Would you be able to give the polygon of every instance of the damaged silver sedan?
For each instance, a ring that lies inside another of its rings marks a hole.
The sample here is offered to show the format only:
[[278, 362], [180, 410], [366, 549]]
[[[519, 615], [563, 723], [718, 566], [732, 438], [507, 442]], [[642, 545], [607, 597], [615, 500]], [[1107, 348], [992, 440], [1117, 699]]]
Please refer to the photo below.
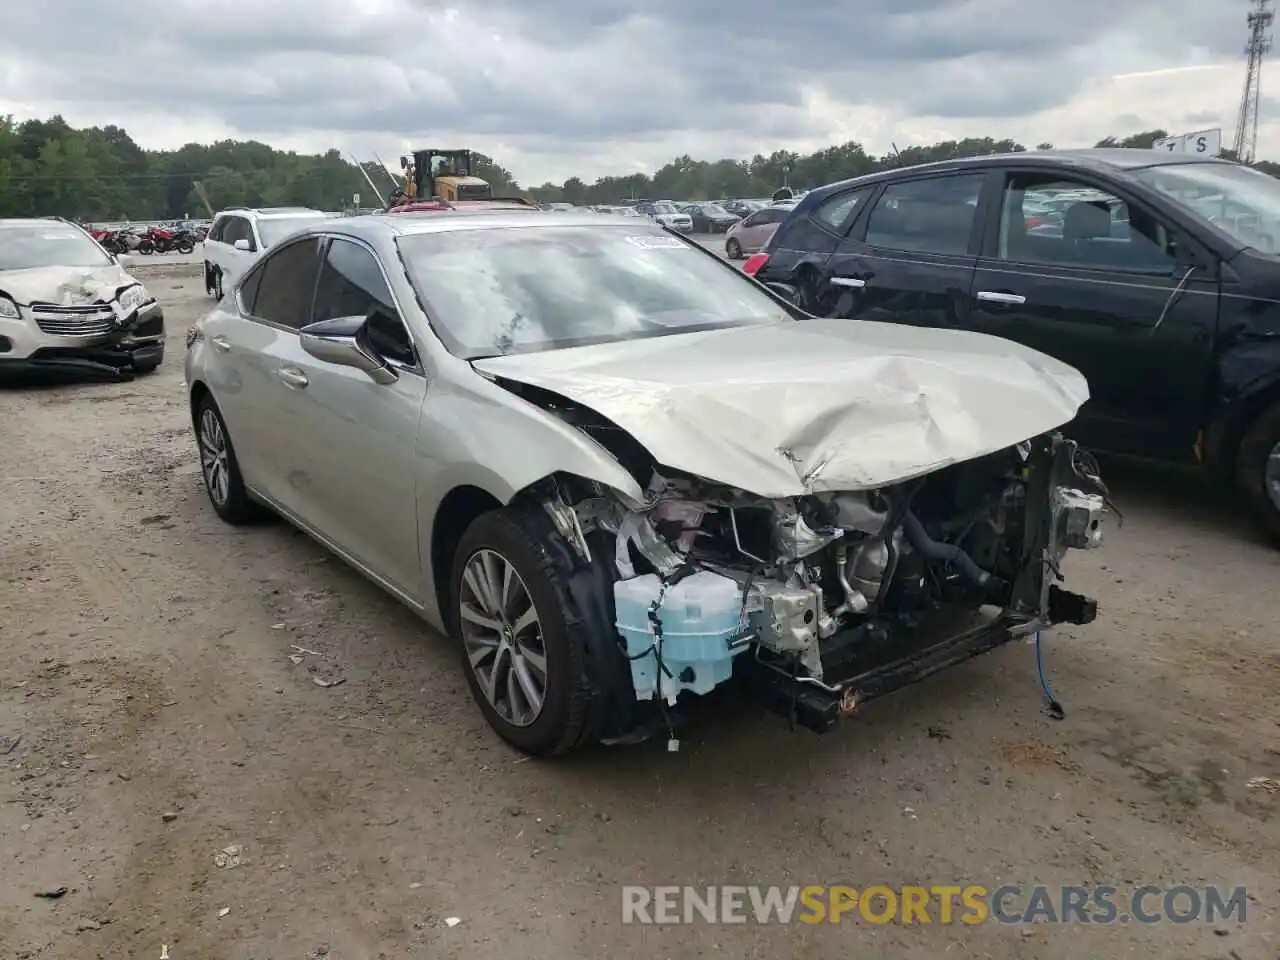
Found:
[[332, 221], [310, 228], [267, 255], [189, 335], [186, 367], [193, 423], [210, 501], [224, 521], [243, 524], [268, 511], [285, 516], [457, 640], [473, 695], [496, 732], [526, 752], [549, 756], [595, 741], [624, 742], [674, 731], [686, 704], [716, 689], [736, 690], [803, 726], [824, 731], [859, 704], [1054, 622], [1090, 623], [1097, 605], [1060, 585], [1066, 552], [1100, 545], [1108, 500], [1093, 459], [1057, 433], [1088, 398], [1087, 384], [1073, 368], [1016, 344], [977, 334], [812, 318], [695, 244], [632, 218], [437, 213]]

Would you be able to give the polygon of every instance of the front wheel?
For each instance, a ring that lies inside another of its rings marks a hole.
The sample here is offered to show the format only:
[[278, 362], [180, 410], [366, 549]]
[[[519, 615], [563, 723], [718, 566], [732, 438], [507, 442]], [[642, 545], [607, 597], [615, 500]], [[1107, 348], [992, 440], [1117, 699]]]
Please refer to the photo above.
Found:
[[176, 250], [181, 254], [185, 255], [193, 253], [194, 249], [194, 245], [192, 243], [183, 241], [176, 246]]
[[223, 275], [220, 267], [214, 267], [213, 274], [213, 295], [216, 300], [221, 301], [224, 295], [223, 280]]
[[1265, 410], [1249, 427], [1241, 442], [1238, 454], [1236, 476], [1239, 485], [1264, 532], [1280, 547], [1280, 402]]
[[494, 732], [519, 749], [531, 755], [550, 756], [572, 751], [585, 737], [589, 697], [584, 681], [584, 644], [568, 610], [567, 596], [552, 555], [532, 524], [517, 512], [498, 510], [480, 516], [465, 532], [455, 557], [451, 583], [451, 630], [461, 642], [463, 665], [473, 696]]
[[740, 243], [735, 239], [730, 238], [726, 244], [726, 255], [729, 260], [738, 260], [743, 258], [743, 251]]

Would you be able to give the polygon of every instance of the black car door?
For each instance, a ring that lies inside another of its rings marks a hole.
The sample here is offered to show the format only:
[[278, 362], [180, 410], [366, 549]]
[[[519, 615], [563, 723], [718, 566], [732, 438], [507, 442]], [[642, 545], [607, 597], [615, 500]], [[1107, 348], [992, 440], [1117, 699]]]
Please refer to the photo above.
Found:
[[1210, 400], [1212, 347], [1217, 323], [1219, 281], [1215, 260], [1191, 238], [1114, 182], [1091, 174], [1050, 172], [1040, 169], [1009, 169], [1000, 176], [999, 199], [988, 206], [985, 239], [974, 276], [971, 322], [973, 328], [1023, 343], [1075, 366], [1088, 379], [1091, 397], [1072, 429], [1086, 444], [1101, 450], [1171, 460], [1193, 460], [1197, 434]]
[[858, 216], [866, 202], [877, 190], [875, 184], [841, 191], [828, 197], [806, 215], [802, 213], [791, 215], [788, 210], [781, 215], [782, 222], [768, 242], [769, 262], [759, 274], [759, 279], [790, 284], [797, 288], [803, 305], [809, 312], [823, 315], [819, 293], [820, 281], [826, 270], [828, 260]]
[[986, 172], [964, 171], [900, 180], [886, 184], [827, 261], [818, 292], [818, 306], [823, 315], [926, 326], [963, 327], [967, 324], [972, 276], [982, 227], [977, 214]]

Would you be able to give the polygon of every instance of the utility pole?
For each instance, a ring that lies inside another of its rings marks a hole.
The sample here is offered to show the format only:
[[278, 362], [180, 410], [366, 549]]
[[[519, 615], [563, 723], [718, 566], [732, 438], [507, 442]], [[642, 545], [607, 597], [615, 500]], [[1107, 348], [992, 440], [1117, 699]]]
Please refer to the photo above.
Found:
[[1272, 41], [1271, 28], [1274, 21], [1274, 12], [1271, 8], [1272, 0], [1250, 0], [1251, 9], [1247, 17], [1249, 36], [1247, 47], [1248, 61], [1244, 87], [1240, 103], [1233, 149], [1239, 162], [1250, 163], [1255, 161], [1262, 67], [1265, 54], [1271, 49]]

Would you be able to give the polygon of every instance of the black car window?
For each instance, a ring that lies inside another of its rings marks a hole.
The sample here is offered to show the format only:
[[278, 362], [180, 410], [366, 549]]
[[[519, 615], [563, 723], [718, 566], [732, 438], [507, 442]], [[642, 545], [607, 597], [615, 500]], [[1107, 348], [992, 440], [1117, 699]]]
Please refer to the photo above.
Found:
[[306, 325], [311, 320], [311, 307], [319, 259], [319, 238], [309, 237], [282, 247], [268, 255], [263, 265], [263, 272], [253, 307], [253, 314], [261, 319], [293, 329]]
[[1125, 271], [1172, 272], [1175, 260], [1172, 234], [1164, 225], [1112, 193], [1080, 182], [1037, 174], [1013, 174], [1007, 179], [1002, 198], [998, 252], [1000, 260]]
[[260, 263], [249, 272], [241, 282], [238, 295], [241, 308], [245, 313], [253, 314], [257, 295], [261, 284], [264, 264]]
[[985, 174], [966, 174], [902, 182], [889, 185], [870, 212], [865, 243], [894, 250], [936, 254], [963, 255], [968, 250], [977, 204]]
[[220, 217], [215, 220], [206, 237], [207, 240], [216, 242], [221, 240], [228, 218], [224, 217]]
[[839, 233], [844, 226], [850, 222], [863, 202], [871, 193], [870, 189], [862, 188], [833, 196], [821, 204], [811, 215], [820, 225]]
[[366, 329], [369, 345], [385, 358], [407, 365], [414, 365], [415, 357], [411, 338], [400, 317], [385, 277], [374, 254], [364, 247], [351, 241], [335, 238], [331, 242], [320, 272], [313, 315], [316, 321], [352, 316], [368, 316]]

